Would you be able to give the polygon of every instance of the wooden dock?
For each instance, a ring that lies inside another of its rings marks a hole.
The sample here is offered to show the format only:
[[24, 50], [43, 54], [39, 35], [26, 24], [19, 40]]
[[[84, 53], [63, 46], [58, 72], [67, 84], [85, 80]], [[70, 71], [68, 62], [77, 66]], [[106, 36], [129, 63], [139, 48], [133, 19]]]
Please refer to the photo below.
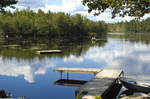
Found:
[[95, 74], [100, 73], [98, 72], [102, 71], [102, 69], [94, 68], [57, 68], [59, 69], [55, 69], [54, 72], [61, 72], [74, 73], [82, 73]]
[[[81, 92], [82, 92], [83, 95], [84, 93], [84, 97], [81, 99], [94, 99], [96, 95], [97, 96], [104, 98], [105, 98], [106, 94], [112, 89], [112, 87], [116, 82], [119, 76], [120, 76], [124, 73], [123, 72], [122, 70], [110, 69], [101, 69], [93, 68], [95, 69], [91, 68], [57, 68], [59, 69], [55, 69], [54, 72], [60, 72], [61, 74], [61, 79], [62, 77], [62, 72], [73, 73], [88, 73], [95, 74], [95, 77], [83, 85], [79, 86], [81, 87], [76, 90], [76, 93]], [[67, 78], [68, 80], [68, 77]]]
[[84, 95], [85, 94], [86, 95], [82, 98], [85, 99], [89, 99], [89, 97], [93, 97], [93, 99], [94, 99], [95, 96], [99, 96], [103, 98], [107, 96], [105, 95], [109, 93], [108, 92], [112, 89], [112, 87], [116, 82], [119, 76], [122, 76], [120, 75], [124, 72], [121, 70], [115, 70], [103, 69], [102, 71], [97, 74], [96, 75], [93, 79], [83, 85], [78, 89], [76, 91], [77, 93], [81, 91]]
[[60, 50], [44, 50], [40, 51], [37, 51], [37, 54], [47, 54], [58, 53], [62, 53], [62, 51]]

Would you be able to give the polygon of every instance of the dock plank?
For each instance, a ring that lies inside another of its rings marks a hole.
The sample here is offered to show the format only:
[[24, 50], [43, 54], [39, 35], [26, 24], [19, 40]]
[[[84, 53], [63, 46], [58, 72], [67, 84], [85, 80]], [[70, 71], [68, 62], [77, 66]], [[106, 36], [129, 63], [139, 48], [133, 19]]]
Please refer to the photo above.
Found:
[[102, 72], [102, 69], [96, 68], [57, 68], [59, 69], [55, 69], [54, 72], [62, 72], [75, 73], [84, 73], [95, 74], [100, 72], [101, 70]]
[[[99, 96], [103, 97], [106, 93], [107, 95], [107, 93], [115, 83], [116, 79], [120, 76], [123, 71], [121, 70], [113, 70], [103, 69], [102, 71], [96, 74], [96, 75], [93, 79], [86, 83], [76, 90], [76, 92], [78, 92], [82, 91], [84, 95], [85, 94], [87, 95], [84, 97], [88, 97], [91, 96], [89, 97]], [[89, 98], [84, 98], [87, 99]]]
[[104, 69], [104, 70], [98, 73], [95, 77], [96, 78], [100, 78], [98, 79], [103, 78], [117, 78], [124, 72], [122, 70], [116, 69]]

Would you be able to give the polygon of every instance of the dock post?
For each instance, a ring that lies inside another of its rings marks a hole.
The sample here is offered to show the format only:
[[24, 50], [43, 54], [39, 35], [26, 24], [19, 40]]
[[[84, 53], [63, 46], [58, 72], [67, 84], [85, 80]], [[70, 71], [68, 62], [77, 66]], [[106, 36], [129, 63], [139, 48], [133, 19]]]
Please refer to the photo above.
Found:
[[124, 72], [122, 72], [122, 76], [124, 77]]
[[61, 78], [59, 79], [62, 79], [62, 72], [60, 72], [60, 76]]
[[94, 75], [95, 77], [97, 73], [93, 73]]
[[67, 81], [69, 78], [69, 73], [67, 71]]

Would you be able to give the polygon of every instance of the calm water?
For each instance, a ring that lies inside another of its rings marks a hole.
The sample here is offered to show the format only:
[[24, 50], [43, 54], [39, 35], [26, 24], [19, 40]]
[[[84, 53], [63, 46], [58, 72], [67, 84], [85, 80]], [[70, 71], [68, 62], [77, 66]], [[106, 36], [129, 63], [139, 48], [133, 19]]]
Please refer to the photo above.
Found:
[[[4, 89], [13, 94], [14, 97], [20, 97], [24, 96], [28, 99], [75, 99], [75, 91], [78, 87], [54, 85], [54, 82], [60, 79], [60, 74], [53, 72], [54, 69], [60, 67], [73, 67], [106, 68], [112, 68], [123, 69], [126, 75], [135, 77], [149, 81], [150, 79], [150, 35], [142, 36], [144, 35], [135, 35], [127, 36], [118, 34], [114, 35], [110, 34], [112, 35], [108, 35], [106, 39], [99, 39], [99, 41], [89, 41], [92, 43], [80, 44], [76, 44], [79, 46], [68, 46], [63, 49], [65, 49], [63, 55], [51, 55], [47, 56], [43, 55], [31, 55], [36, 51], [26, 49], [20, 51], [18, 48], [1, 46], [0, 53], [0, 89]], [[87, 80], [91, 79], [94, 75], [82, 74], [83, 75], [77, 74], [70, 74], [71, 79], [83, 80]], [[64, 73], [63, 77], [66, 78], [66, 74]]]

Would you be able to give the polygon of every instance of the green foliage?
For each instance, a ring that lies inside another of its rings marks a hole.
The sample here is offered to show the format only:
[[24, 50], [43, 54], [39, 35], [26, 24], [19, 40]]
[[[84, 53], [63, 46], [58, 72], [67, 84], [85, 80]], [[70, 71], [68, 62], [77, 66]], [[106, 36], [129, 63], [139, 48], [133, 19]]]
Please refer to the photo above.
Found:
[[[49, 11], [46, 13], [39, 9], [37, 13], [29, 9], [28, 9], [20, 11], [16, 10], [15, 12], [11, 13], [12, 12], [7, 12], [3, 14], [0, 14], [0, 35], [2, 42], [0, 42], [0, 47], [1, 51], [0, 52], [0, 56], [3, 56], [3, 58], [8, 58], [13, 59], [11, 58], [16, 57], [17, 60], [24, 59], [31, 60], [36, 57], [35, 51], [36, 50], [32, 51], [26, 49], [45, 49], [43, 50], [50, 49], [58, 49], [63, 50], [63, 54], [57, 55], [54, 56], [60, 57], [69, 56], [70, 54], [74, 55], [79, 56], [89, 48], [92, 44], [92, 42], [88, 39], [89, 37], [89, 32], [95, 29], [88, 26], [92, 26], [93, 24], [97, 24], [101, 23], [101, 25], [106, 25], [105, 23], [101, 22], [94, 22], [78, 14], [73, 16], [61, 12], [57, 13], [53, 13]], [[96, 29], [97, 27], [97, 31], [92, 31], [99, 34], [103, 34], [103, 30], [102, 26], [98, 25], [95, 26]], [[17, 47], [17, 50], [6, 46], [4, 45], [19, 45], [19, 47]], [[102, 46], [107, 42], [105, 41], [106, 42], [101, 42], [99, 43], [95, 42], [98, 46]], [[44, 56], [40, 55], [39, 57], [41, 60]], [[51, 57], [55, 55], [53, 55], [48, 56]]]
[[79, 91], [77, 94], [76, 99], [82, 99], [82, 91]]
[[103, 12], [107, 9], [108, 9], [108, 8], [112, 10], [112, 18], [113, 18], [118, 14], [123, 17], [126, 15], [130, 16], [139, 17], [137, 18], [142, 17], [146, 14], [149, 13], [150, 13], [150, 0], [82, 0], [83, 4], [84, 5], [88, 6], [89, 10], [88, 8], [88, 12], [90, 12], [94, 11], [96, 16], [97, 15], [98, 15]]
[[[77, 93], [76, 99], [82, 99], [82, 91], [81, 91]], [[95, 98], [93, 99], [102, 99], [101, 96], [95, 96]]]
[[17, 0], [0, 0], [0, 12], [4, 12], [5, 10], [4, 9], [9, 6], [9, 7], [14, 8], [16, 7], [12, 6], [12, 5], [17, 3], [19, 1]]
[[150, 33], [150, 18], [147, 19], [142, 21], [137, 20], [133, 20], [129, 22], [123, 22], [111, 24], [108, 24], [109, 30], [109, 32], [121, 32], [130, 33], [128, 32], [133, 33]]
[[94, 22], [84, 17], [79, 14], [72, 16], [68, 14], [62, 13], [64, 12], [54, 13], [50, 12], [46, 13], [39, 9], [37, 13], [36, 13], [29, 9], [28, 9], [20, 11], [16, 10], [14, 13], [8, 12], [5, 13], [0, 15], [0, 24], [1, 22], [0, 29], [0, 34], [3, 34], [5, 38], [7, 35], [9, 38], [14, 37], [16, 37], [16, 39], [21, 39], [25, 37], [31, 37], [36, 39], [38, 37], [58, 38], [64, 38], [72, 40], [72, 41], [77, 40], [83, 40], [89, 37], [89, 32], [93, 32], [98, 34], [99, 35], [106, 33], [107, 30], [106, 25], [104, 22]]
[[95, 99], [102, 99], [101, 96], [95, 96]]

